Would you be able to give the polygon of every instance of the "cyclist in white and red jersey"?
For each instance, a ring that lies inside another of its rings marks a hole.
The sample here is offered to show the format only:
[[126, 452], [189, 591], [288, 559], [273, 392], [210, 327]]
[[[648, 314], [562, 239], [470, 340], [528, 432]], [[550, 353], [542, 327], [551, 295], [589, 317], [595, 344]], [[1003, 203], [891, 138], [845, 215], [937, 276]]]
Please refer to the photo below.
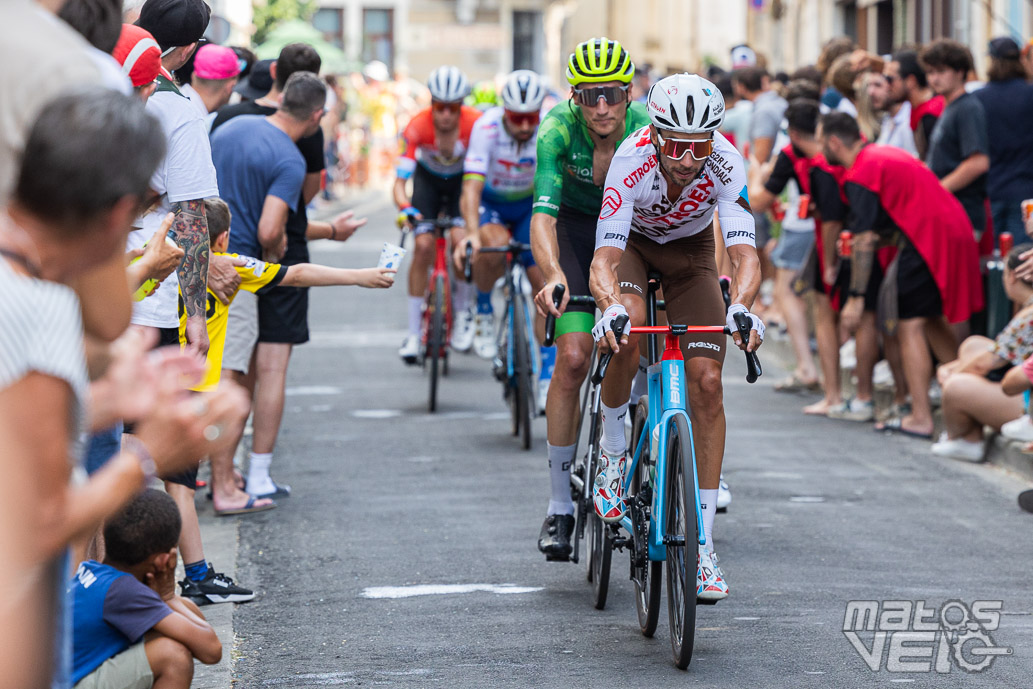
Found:
[[[517, 70], [509, 76], [502, 90], [502, 107], [491, 108], [475, 123], [465, 161], [460, 206], [467, 230], [467, 238], [456, 249], [456, 263], [460, 262], [466, 244], [473, 245], [475, 253], [474, 277], [478, 292], [473, 349], [480, 356], [489, 360], [495, 356], [495, 334], [490, 294], [495, 281], [503, 274], [504, 258], [501, 254], [475, 255], [482, 246], [493, 247], [507, 245], [511, 235], [519, 242], [529, 244], [537, 154], [535, 138], [540, 118], [540, 110], [546, 91], [537, 74], [529, 70]], [[542, 277], [529, 250], [518, 257], [527, 270], [534, 292], [542, 287]]]
[[[433, 263], [435, 248], [433, 223], [441, 213], [453, 219], [452, 242], [460, 242], [463, 223], [459, 209], [463, 164], [474, 122], [481, 116], [480, 111], [462, 104], [470, 89], [466, 76], [456, 67], [444, 66], [433, 70], [428, 81], [433, 105], [416, 114], [400, 136], [401, 151], [397, 164], [397, 175], [393, 190], [394, 199], [399, 211], [399, 224], [414, 225], [414, 241], [409, 276], [408, 333], [398, 353], [406, 363], [416, 363], [420, 353], [419, 335], [423, 306], [428, 284], [428, 273]], [[454, 291], [454, 305], [457, 316], [452, 335], [452, 346], [459, 351], [469, 350], [473, 337], [473, 312], [469, 305], [473, 291], [460, 282]], [[412, 179], [412, 197], [407, 192], [407, 182]]]
[[[659, 271], [669, 323], [710, 326], [725, 323], [736, 333], [734, 314], [745, 313], [754, 324], [748, 343], [734, 335], [737, 345], [752, 352], [764, 338], [764, 322], [749, 312], [760, 285], [760, 266], [742, 156], [718, 131], [725, 109], [722, 94], [712, 83], [696, 75], [678, 74], [657, 82], [650, 90], [646, 108], [652, 124], [635, 131], [618, 149], [608, 170], [589, 283], [603, 316], [592, 330], [602, 352], [616, 352], [602, 387], [603, 430], [600, 467], [594, 486], [595, 510], [604, 521], [618, 521], [625, 513], [623, 482], [627, 459], [624, 418], [639, 357], [637, 337], [625, 335], [617, 344], [610, 324], [617, 315], [629, 315], [631, 325], [644, 325], [648, 271]], [[706, 546], [700, 546], [696, 597], [710, 602], [725, 598], [729, 591], [713, 554], [712, 533], [725, 439], [721, 370], [725, 352], [724, 334], [682, 336], [696, 455]], [[716, 269], [713, 224], [716, 210], [733, 270], [730, 292], [733, 304], [725, 311]]]

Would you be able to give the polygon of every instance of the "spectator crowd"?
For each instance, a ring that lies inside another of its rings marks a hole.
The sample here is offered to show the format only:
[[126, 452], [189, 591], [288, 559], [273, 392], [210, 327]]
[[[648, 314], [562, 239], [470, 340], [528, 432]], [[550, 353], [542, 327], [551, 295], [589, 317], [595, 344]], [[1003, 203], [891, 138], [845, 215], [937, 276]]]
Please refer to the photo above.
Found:
[[[224, 651], [201, 609], [208, 604], [249, 601], [255, 594], [209, 562], [195, 506], [196, 490], [209, 492], [217, 516], [273, 510], [292, 490], [272, 477], [292, 347], [308, 341], [307, 288], [338, 285], [385, 288], [393, 283], [393, 270], [341, 270], [309, 262], [308, 240], [346, 241], [365, 221], [345, 212], [325, 223], [306, 215], [326, 176], [351, 184], [388, 174], [400, 120], [426, 101], [422, 87], [376, 63], [343, 78], [320, 77], [321, 59], [311, 45], [289, 44], [274, 61], [203, 41], [211, 9], [201, 0], [5, 0], [0, 7], [7, 38], [0, 53], [19, 68], [0, 75], [0, 423], [5, 479], [0, 486], [0, 627], [8, 631], [0, 648], [5, 687], [190, 687], [195, 662], [218, 663]], [[878, 430], [933, 439], [936, 406], [942, 405], [943, 431], [932, 452], [969, 461], [983, 460], [985, 426], [1033, 447], [1027, 395], [1033, 379], [1033, 272], [1029, 212], [1033, 197], [1033, 98], [1028, 47], [1002, 36], [988, 45], [989, 70], [977, 76], [969, 49], [949, 39], [873, 56], [843, 38], [827, 43], [816, 65], [773, 76], [749, 46], [733, 49], [730, 71], [709, 70], [728, 106], [723, 133], [749, 160], [749, 191], [769, 286], [765, 317], [787, 332], [797, 364], [779, 391], [820, 395], [803, 413], [876, 424]], [[245, 469], [234, 464], [249, 415], [254, 430]], [[1008, 325], [993, 333], [989, 312], [1006, 311]], [[645, 94], [651, 73], [641, 68], [634, 92]], [[197, 479], [202, 460], [212, 467], [206, 490]], [[876, 406], [876, 390], [891, 386], [886, 405]], [[842, 385], [849, 368], [857, 382]]]

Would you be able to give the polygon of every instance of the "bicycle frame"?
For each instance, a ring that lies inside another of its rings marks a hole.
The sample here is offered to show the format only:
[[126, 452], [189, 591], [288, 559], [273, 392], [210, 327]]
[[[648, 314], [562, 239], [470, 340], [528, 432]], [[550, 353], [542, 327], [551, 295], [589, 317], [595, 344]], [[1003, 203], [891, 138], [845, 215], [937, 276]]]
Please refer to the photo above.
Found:
[[[442, 345], [443, 353], [451, 341], [451, 335], [453, 324], [453, 311], [451, 297], [451, 277], [449, 273], [448, 250], [448, 242], [444, 231], [451, 226], [451, 221], [436, 220], [435, 225], [435, 258], [433, 267], [428, 278], [428, 295], [430, 295], [435, 281], [438, 277], [443, 277], [444, 291], [444, 313], [445, 335]], [[433, 305], [429, 303], [423, 314], [423, 326], [421, 330], [421, 343], [425, 349], [427, 345], [433, 312]]]
[[[647, 370], [649, 400], [660, 400], [660, 405], [650, 405], [648, 424], [641, 434], [625, 479], [625, 494], [628, 493], [645, 445], [645, 439], [659, 425], [657, 445], [657, 465], [655, 469], [653, 496], [649, 530], [648, 553], [650, 561], [662, 561], [666, 559], [667, 535], [663, 533], [661, 525], [666, 524], [665, 501], [667, 490], [666, 452], [668, 429], [673, 418], [679, 415], [684, 416], [690, 432], [690, 450], [694, 485], [698, 491], [698, 478], [695, 449], [688, 400], [684, 362], [679, 343], [679, 335], [685, 332], [724, 332], [724, 326], [702, 326], [696, 327], [646, 326], [630, 328], [630, 332], [650, 335], [665, 334], [665, 347], [661, 361], [650, 365]], [[626, 514], [618, 524], [629, 534], [634, 533], [630, 515]], [[701, 508], [697, 498], [696, 503], [697, 523], [702, 524]], [[704, 545], [704, 535], [701, 530], [698, 535], [699, 544]]]

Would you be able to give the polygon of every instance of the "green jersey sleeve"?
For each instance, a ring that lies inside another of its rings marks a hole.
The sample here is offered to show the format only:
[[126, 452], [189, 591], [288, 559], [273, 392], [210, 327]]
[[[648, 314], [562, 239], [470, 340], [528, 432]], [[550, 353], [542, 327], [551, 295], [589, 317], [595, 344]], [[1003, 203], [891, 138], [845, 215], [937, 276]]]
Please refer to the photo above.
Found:
[[[571, 141], [571, 133], [568, 124], [551, 111], [540, 125], [537, 137], [537, 162], [534, 181], [534, 191], [533, 212], [545, 213], [553, 217], [557, 216], [562, 195], [564, 171]], [[561, 106], [557, 105], [553, 110]]]

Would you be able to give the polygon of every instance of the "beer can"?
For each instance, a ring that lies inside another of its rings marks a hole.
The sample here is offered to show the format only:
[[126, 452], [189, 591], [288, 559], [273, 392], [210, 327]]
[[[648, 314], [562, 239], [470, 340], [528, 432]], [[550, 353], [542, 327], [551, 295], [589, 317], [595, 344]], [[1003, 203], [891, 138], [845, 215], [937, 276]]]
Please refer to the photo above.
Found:
[[1024, 224], [1029, 224], [1031, 216], [1033, 216], [1033, 199], [1028, 199], [1021, 202], [1021, 209], [1023, 221]]
[[851, 257], [853, 234], [849, 231], [842, 231], [839, 236], [838, 251], [840, 257], [847, 258]]
[[811, 198], [809, 194], [802, 194], [799, 196], [798, 219], [804, 220], [810, 217], [810, 204]]
[[1000, 252], [1001, 256], [1005, 256], [1010, 252], [1014, 245], [1014, 240], [1011, 233], [1004, 232], [999, 235], [998, 240]]

